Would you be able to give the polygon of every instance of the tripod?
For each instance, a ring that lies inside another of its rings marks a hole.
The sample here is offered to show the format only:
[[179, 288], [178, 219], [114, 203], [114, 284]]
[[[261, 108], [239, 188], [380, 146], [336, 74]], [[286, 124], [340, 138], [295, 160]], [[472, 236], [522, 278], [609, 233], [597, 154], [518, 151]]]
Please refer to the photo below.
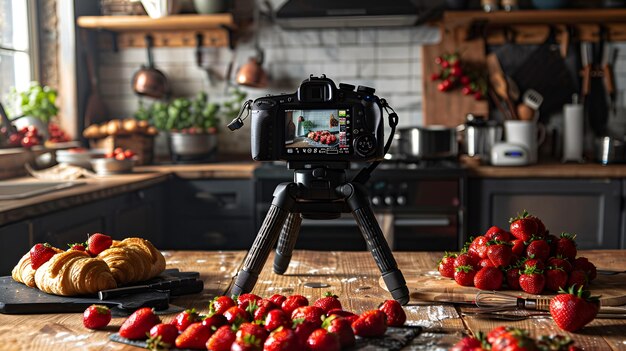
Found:
[[294, 182], [282, 183], [276, 187], [272, 203], [252, 246], [246, 257], [242, 268], [239, 272], [230, 293], [238, 295], [252, 290], [273, 246], [278, 242], [273, 268], [275, 273], [282, 274], [287, 270], [298, 236], [302, 219], [336, 219], [343, 213], [352, 213], [382, 275], [384, 281], [393, 298], [403, 305], [409, 302], [409, 290], [370, 206], [367, 191], [360, 182], [346, 182], [346, 171], [348, 163], [342, 162], [333, 164], [315, 165], [290, 163], [288, 168], [294, 168]]

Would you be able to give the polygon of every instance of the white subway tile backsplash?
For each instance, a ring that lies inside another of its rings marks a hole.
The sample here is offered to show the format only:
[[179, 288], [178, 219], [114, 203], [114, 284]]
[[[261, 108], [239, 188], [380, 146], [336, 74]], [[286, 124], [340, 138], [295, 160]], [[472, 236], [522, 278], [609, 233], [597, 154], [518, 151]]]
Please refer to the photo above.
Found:
[[410, 93], [410, 79], [406, 78], [399, 78], [395, 79], [389, 78], [382, 78], [376, 80], [372, 86], [376, 88], [378, 94], [388, 95], [391, 93]]
[[377, 30], [376, 35], [376, 42], [379, 44], [394, 44], [398, 43], [407, 44], [409, 43], [412, 35], [412, 29], [404, 28], [394, 28], [392, 29], [381, 29]]
[[375, 29], [359, 29], [358, 32], [358, 38], [357, 40], [359, 44], [368, 44], [372, 45], [376, 44], [377, 33]]
[[377, 64], [375, 61], [358, 61], [358, 68], [357, 77], [362, 78], [373, 78], [376, 76]]
[[340, 49], [336, 46], [330, 46], [326, 47], [305, 47], [304, 49], [305, 51], [303, 59], [307, 62], [335, 62], [339, 60], [344, 54], [344, 50]]
[[376, 59], [380, 61], [385, 60], [392, 60], [403, 59], [408, 61], [410, 58], [410, 47], [406, 45], [380, 45], [376, 47]]
[[441, 35], [440, 30], [437, 26], [423, 25], [418, 27], [411, 29], [411, 35], [409, 41], [412, 45], [416, 45], [435, 44], [441, 41]]
[[352, 45], [342, 45], [337, 51], [340, 56], [340, 60], [344, 62], [353, 62], [357, 60], [375, 60], [375, 45], [360, 45], [356, 46]]
[[347, 78], [354, 78], [358, 77], [358, 65], [356, 62], [352, 63], [342, 63], [329, 62], [322, 64], [322, 73], [326, 74], [328, 77]]
[[357, 44], [358, 42], [358, 37], [357, 30], [355, 29], [339, 29], [338, 32], [338, 44], [342, 45], [345, 44]]
[[305, 47], [274, 47], [276, 48], [265, 49], [265, 58], [267, 62], [293, 62], [302, 61], [305, 56]]
[[388, 61], [378, 62], [377, 67], [377, 72], [376, 76], [380, 78], [397, 77], [407, 77], [411, 75], [411, 66], [409, 62], [404, 61], [398, 61], [394, 62]]

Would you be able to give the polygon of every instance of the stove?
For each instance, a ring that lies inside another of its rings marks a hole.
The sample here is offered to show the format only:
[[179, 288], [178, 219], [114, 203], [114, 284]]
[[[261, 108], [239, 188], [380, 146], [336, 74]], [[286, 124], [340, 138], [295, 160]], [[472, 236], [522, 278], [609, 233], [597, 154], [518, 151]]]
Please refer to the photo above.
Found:
[[[417, 162], [403, 160], [383, 161], [372, 175], [366, 186], [369, 192], [371, 204], [391, 248], [400, 251], [443, 251], [459, 250], [466, 238], [467, 188], [467, 173], [465, 168], [452, 160]], [[366, 250], [366, 245], [351, 214], [344, 214], [337, 220], [304, 220], [296, 247], [300, 249], [327, 250]], [[260, 227], [271, 202], [274, 189], [280, 183], [293, 181], [293, 170], [288, 170], [285, 163], [265, 163], [257, 168], [254, 175], [257, 201], [256, 221], [257, 229]], [[347, 174], [349, 180], [368, 164], [352, 164]]]

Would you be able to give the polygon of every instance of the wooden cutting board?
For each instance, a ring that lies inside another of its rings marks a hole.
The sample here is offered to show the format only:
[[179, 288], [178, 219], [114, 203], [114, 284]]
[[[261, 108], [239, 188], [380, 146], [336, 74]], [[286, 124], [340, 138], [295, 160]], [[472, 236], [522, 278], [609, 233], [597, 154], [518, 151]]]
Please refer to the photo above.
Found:
[[[462, 303], [473, 303], [476, 295], [480, 290], [473, 287], [464, 287], [459, 285], [452, 279], [441, 277], [437, 271], [431, 270], [416, 270], [405, 276], [410, 293], [411, 301], [447, 302]], [[590, 288], [592, 295], [600, 295], [601, 304], [604, 306], [620, 306], [626, 304], [626, 275], [622, 274], [612, 275], [602, 275], [598, 274], [597, 278], [591, 283]], [[508, 293], [521, 297], [528, 298], [552, 298], [554, 294], [531, 295], [522, 291], [506, 290], [502, 290], [499, 292]], [[383, 289], [387, 290], [384, 282], [381, 277], [379, 284]]]

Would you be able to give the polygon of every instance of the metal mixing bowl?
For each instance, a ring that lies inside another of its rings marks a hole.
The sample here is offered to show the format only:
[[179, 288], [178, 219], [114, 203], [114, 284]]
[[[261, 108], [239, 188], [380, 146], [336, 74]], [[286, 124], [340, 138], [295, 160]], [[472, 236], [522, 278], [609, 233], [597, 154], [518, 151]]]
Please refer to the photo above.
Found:
[[108, 175], [128, 173], [132, 171], [135, 160], [132, 159], [118, 160], [114, 158], [99, 158], [91, 160], [91, 164], [95, 172], [99, 175]]

